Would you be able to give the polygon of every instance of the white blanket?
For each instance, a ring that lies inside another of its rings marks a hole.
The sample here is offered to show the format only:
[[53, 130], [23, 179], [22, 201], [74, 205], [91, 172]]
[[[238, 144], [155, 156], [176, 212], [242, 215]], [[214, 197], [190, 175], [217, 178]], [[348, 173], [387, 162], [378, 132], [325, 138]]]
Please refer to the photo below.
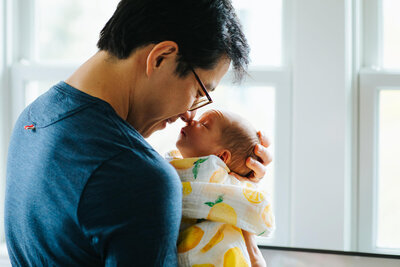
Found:
[[177, 152], [169, 152], [169, 161], [176, 169], [182, 181], [183, 191], [183, 217], [178, 245], [179, 266], [192, 266], [196, 264], [211, 264], [208, 266], [251, 266], [241, 229], [248, 231], [257, 235], [268, 236], [273, 232], [275, 225], [268, 194], [260, 189], [254, 184], [250, 182], [241, 182], [229, 174], [229, 169], [221, 159], [213, 155], [205, 157], [180, 159]]

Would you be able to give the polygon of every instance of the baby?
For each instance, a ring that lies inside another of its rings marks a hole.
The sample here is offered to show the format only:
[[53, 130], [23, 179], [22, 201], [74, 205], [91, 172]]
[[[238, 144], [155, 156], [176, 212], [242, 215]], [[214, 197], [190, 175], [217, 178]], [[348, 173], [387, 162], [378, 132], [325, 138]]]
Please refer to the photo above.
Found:
[[207, 156], [212, 154], [217, 156], [223, 160], [230, 170], [244, 177], [248, 177], [252, 171], [246, 166], [245, 162], [248, 157], [252, 157], [259, 160], [254, 153], [254, 148], [256, 144], [260, 143], [256, 131], [251, 124], [238, 115], [226, 111], [222, 112], [217, 110], [209, 110], [202, 115], [198, 121], [193, 120], [190, 125], [182, 128], [179, 136], [176, 145], [183, 158]]
[[253, 151], [255, 146], [259, 141], [256, 131], [248, 122], [238, 115], [229, 112], [214, 110], [209, 110], [202, 115], [198, 121], [194, 120], [187, 126], [181, 129], [176, 145], [180, 153], [174, 153], [171, 163], [177, 170], [183, 184], [183, 217], [178, 245], [179, 266], [193, 266], [197, 264], [211, 264], [209, 266], [251, 266], [248, 250], [258, 249], [255, 243], [246, 248], [246, 242], [241, 229], [260, 235], [268, 235], [274, 230], [274, 219], [265, 193], [261, 191], [252, 183], [240, 181], [227, 173], [231, 171], [245, 177], [250, 175], [251, 171], [245, 164], [247, 157], [257, 158]]

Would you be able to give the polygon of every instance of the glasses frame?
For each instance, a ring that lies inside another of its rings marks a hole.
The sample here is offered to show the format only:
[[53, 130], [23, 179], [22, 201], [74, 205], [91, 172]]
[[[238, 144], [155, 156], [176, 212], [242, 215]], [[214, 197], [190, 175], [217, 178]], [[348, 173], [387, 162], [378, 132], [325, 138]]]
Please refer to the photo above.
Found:
[[201, 88], [206, 97], [207, 97], [208, 100], [209, 101], [199, 106], [193, 108], [192, 109], [193, 105], [192, 106], [188, 111], [193, 111], [197, 109], [201, 108], [209, 104], [213, 103], [213, 101], [210, 96], [204, 84], [196, 73], [192, 67], [191, 70], [193, 73]]

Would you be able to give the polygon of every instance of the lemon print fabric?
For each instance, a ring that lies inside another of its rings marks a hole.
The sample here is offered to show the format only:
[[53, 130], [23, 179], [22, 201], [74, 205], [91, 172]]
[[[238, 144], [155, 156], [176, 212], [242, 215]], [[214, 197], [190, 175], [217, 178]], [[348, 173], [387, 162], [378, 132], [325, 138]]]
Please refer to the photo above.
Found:
[[[228, 266], [232, 267], [239, 266], [250, 266], [250, 258], [240, 229], [229, 224], [208, 221], [204, 221], [196, 225], [200, 229], [202, 229], [204, 233], [199, 242], [198, 236], [195, 232], [194, 227], [189, 228], [181, 232], [180, 235], [178, 245], [178, 254], [179, 266], [213, 266], [217, 267]], [[185, 249], [182, 249], [183, 244], [190, 244], [185, 246]]]
[[208, 251], [221, 241], [223, 241], [222, 240], [224, 236], [224, 229], [225, 229], [227, 225], [225, 224], [224, 224], [220, 226], [217, 231], [207, 244], [201, 249], [201, 252], [204, 253]]
[[204, 157], [202, 158], [193, 158], [175, 159], [171, 160], [170, 163], [173, 166], [178, 170], [184, 170], [191, 169], [193, 177], [193, 179], [197, 179], [197, 178], [199, 171], [201, 165], [208, 160], [208, 157]]
[[198, 245], [202, 238], [204, 234], [204, 231], [199, 227], [195, 225], [188, 228], [181, 233], [178, 240], [178, 253], [183, 253], [188, 251], [194, 248]]
[[254, 184], [247, 182], [245, 182], [245, 187], [243, 190], [243, 194], [247, 200], [251, 203], [258, 204], [264, 201], [265, 197], [264, 193], [258, 190]]
[[205, 202], [205, 204], [211, 207], [208, 214], [207, 219], [213, 221], [224, 222], [232, 225], [236, 225], [237, 221], [237, 215], [235, 209], [231, 206], [229, 204], [223, 203], [223, 195], [221, 195], [214, 201], [216, 202]]
[[175, 149], [177, 150], [171, 150], [166, 153], [164, 154], [166, 155], [164, 155], [167, 160], [170, 161], [174, 159], [182, 159], [182, 156], [179, 150]]
[[187, 169], [192, 168], [195, 162], [199, 160], [199, 158], [186, 158], [182, 159], [175, 159], [169, 162], [177, 169]]
[[223, 183], [225, 178], [226, 178], [226, 174], [227, 174], [225, 169], [221, 167], [214, 172], [213, 173], [210, 178], [209, 182], [212, 183]]
[[258, 189], [256, 185], [250, 182], [242, 182], [229, 174], [229, 169], [221, 159], [213, 155], [203, 157], [181, 159], [173, 158], [170, 162], [175, 168], [182, 182], [182, 223], [177, 245], [179, 266], [213, 266], [217, 267], [228, 266], [232, 267], [241, 266], [250, 266], [250, 260], [242, 233], [242, 229], [257, 235], [270, 236], [275, 227], [272, 209], [268, 194]]
[[249, 267], [249, 265], [244, 257], [242, 251], [237, 247], [236, 247], [229, 249], [224, 255], [224, 261], [223, 266], [226, 267], [233, 267], [231, 266], [240, 267]]
[[182, 182], [183, 197], [184, 196], [189, 195], [192, 191], [191, 183], [189, 182]]
[[272, 227], [274, 224], [274, 217], [272, 212], [271, 209], [270, 205], [267, 205], [264, 209], [262, 213], [262, 218], [264, 222], [267, 227]]

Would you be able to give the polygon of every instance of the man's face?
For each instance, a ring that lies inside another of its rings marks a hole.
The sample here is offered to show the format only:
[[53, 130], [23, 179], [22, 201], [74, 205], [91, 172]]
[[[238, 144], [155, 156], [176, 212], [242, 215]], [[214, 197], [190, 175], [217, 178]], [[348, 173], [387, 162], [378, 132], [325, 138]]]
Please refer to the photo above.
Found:
[[218, 153], [221, 148], [220, 144], [222, 127], [225, 119], [221, 112], [212, 110], [206, 112], [200, 117], [198, 121], [194, 120], [187, 126], [182, 128], [177, 141], [176, 145], [183, 157], [193, 157], [204, 156]]
[[[202, 90], [193, 73], [190, 72], [186, 77], [181, 78], [175, 73], [176, 63], [174, 64], [167, 62], [164, 67], [164, 72], [159, 73], [157, 77], [152, 80], [153, 93], [151, 97], [151, 102], [146, 108], [147, 120], [145, 129], [141, 132], [144, 137], [148, 137], [154, 132], [165, 128], [167, 123], [171, 123], [175, 121], [180, 117], [190, 120], [196, 112], [192, 114], [188, 111], [197, 98], [203, 94]], [[214, 90], [228, 70], [230, 62], [226, 59], [221, 59], [214, 69], [210, 70], [194, 69], [209, 92]]]

